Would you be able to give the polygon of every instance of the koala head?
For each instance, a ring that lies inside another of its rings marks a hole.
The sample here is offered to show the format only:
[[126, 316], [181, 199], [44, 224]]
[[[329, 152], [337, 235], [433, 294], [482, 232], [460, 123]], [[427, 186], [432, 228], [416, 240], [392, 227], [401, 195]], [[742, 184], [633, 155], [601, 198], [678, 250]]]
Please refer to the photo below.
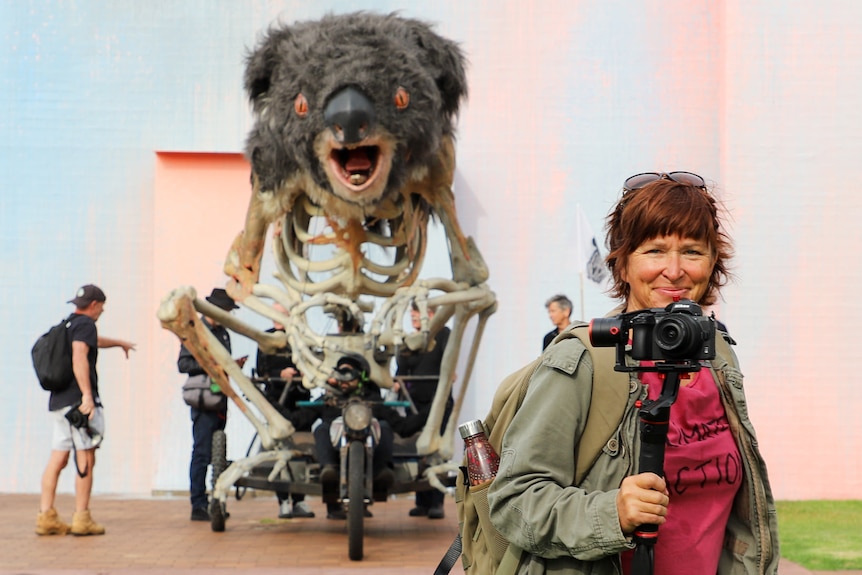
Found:
[[451, 136], [461, 100], [466, 97], [465, 58], [456, 44], [434, 33], [427, 23], [391, 15], [361, 12], [326, 16], [320, 20], [271, 27], [248, 56], [244, 83], [256, 119], [245, 148], [262, 193], [286, 194], [289, 198], [304, 191], [312, 201], [342, 216], [368, 215], [385, 199], [394, 197], [411, 179], [417, 179], [430, 168], [443, 136]]

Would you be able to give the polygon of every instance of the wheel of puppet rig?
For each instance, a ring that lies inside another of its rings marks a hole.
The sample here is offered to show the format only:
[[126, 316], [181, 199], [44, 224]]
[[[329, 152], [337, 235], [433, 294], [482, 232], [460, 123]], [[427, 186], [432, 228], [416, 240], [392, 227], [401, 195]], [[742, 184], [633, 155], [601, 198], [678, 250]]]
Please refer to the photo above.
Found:
[[224, 504], [216, 499], [212, 499], [209, 510], [211, 523], [211, 529], [215, 532], [223, 532], [225, 529], [225, 524], [226, 514]]
[[[219, 477], [228, 467], [226, 442], [227, 444], [226, 433], [222, 430], [218, 430], [213, 433], [212, 448], [212, 481], [213, 493], [215, 490], [215, 485]], [[224, 503], [214, 498], [211, 501], [209, 510], [211, 522], [211, 527], [214, 532], [223, 532], [225, 528], [226, 513]]]
[[365, 483], [364, 479], [365, 469], [365, 445], [361, 442], [355, 441], [350, 444], [348, 454], [348, 508], [347, 512], [348, 520], [349, 558], [354, 561], [362, 560], [363, 555], [364, 521], [365, 504], [364, 500], [365, 492]]
[[216, 482], [219, 477], [228, 467], [227, 454], [227, 445], [226, 433], [222, 430], [218, 430], [214, 432], [212, 442], [212, 486], [215, 487]]

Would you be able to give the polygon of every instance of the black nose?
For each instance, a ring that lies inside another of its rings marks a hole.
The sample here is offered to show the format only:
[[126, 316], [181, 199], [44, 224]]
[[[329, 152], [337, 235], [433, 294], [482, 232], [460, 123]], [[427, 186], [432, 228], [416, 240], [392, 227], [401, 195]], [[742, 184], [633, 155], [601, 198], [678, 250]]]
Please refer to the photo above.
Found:
[[349, 86], [340, 90], [331, 98], [324, 111], [324, 120], [339, 142], [343, 144], [351, 144], [360, 142], [367, 136], [375, 120], [374, 108], [370, 100], [356, 87]]

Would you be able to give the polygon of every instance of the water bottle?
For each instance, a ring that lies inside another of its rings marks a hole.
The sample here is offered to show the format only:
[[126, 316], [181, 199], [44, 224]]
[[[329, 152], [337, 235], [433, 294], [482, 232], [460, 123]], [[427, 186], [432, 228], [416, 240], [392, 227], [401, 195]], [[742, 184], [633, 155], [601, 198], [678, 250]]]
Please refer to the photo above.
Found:
[[471, 486], [481, 485], [494, 479], [497, 473], [499, 465], [499, 457], [489, 442], [481, 420], [475, 419], [459, 426], [459, 432], [465, 443], [465, 452], [467, 460], [468, 479]]

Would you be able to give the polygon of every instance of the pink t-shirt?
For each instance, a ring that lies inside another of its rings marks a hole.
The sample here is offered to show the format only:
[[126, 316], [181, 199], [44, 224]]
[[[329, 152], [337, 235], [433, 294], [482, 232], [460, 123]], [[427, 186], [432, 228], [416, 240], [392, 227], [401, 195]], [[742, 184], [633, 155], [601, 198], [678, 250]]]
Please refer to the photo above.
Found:
[[[709, 370], [705, 368], [693, 374], [688, 382], [682, 381], [677, 399], [671, 408], [664, 467], [670, 501], [666, 523], [659, 528], [655, 551], [654, 573], [664, 575], [715, 574], [733, 500], [742, 482], [743, 469], [741, 458], [731, 433], [717, 387]], [[649, 385], [648, 397], [656, 400], [662, 389], [661, 377], [652, 371], [639, 374], [643, 383]], [[632, 551], [622, 555], [624, 574], [629, 575]]]

